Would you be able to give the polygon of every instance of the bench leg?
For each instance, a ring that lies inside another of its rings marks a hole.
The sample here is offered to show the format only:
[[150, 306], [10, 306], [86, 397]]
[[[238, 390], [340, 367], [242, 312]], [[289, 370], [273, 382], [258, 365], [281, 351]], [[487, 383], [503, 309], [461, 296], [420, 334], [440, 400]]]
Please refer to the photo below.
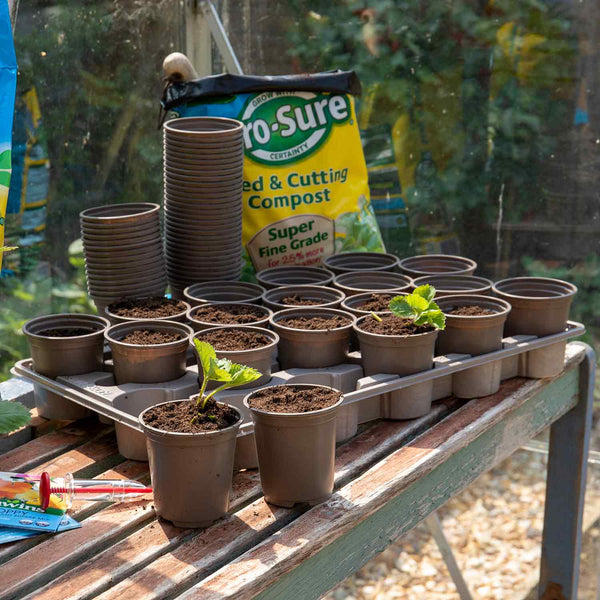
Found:
[[579, 401], [576, 406], [552, 425], [550, 431], [549, 452], [540, 580], [538, 591], [538, 600], [576, 600], [578, 584], [582, 531], [582, 524], [587, 472], [587, 459], [592, 418], [595, 366], [595, 356], [593, 350], [587, 346], [586, 357], [580, 367], [579, 388]]

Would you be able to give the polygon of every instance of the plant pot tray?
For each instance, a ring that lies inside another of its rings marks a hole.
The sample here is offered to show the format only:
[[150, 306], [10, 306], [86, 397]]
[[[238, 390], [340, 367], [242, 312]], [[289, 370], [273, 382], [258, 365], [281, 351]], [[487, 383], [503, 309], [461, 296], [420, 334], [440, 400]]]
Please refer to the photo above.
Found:
[[[358, 352], [349, 353], [347, 363], [323, 369], [292, 369], [274, 372], [270, 381], [261, 387], [291, 383], [314, 383], [330, 386], [342, 391], [345, 397], [337, 422], [337, 440], [342, 441], [356, 434], [358, 424], [381, 418], [410, 418], [410, 411], [454, 394], [466, 398], [478, 396], [463, 388], [476, 388], [493, 376], [504, 380], [519, 376], [532, 378], [549, 377], [557, 374], [563, 369], [566, 340], [582, 335], [586, 328], [580, 323], [569, 321], [565, 332], [539, 338], [532, 336], [517, 336], [504, 338], [501, 350], [478, 356], [455, 354], [435, 357], [433, 369], [402, 377], [389, 374], [380, 374], [364, 377]], [[185, 398], [198, 392], [198, 371], [196, 365], [189, 365], [184, 376], [176, 380], [155, 384], [135, 384], [115, 385], [112, 373], [108, 371], [50, 379], [33, 372], [31, 359], [24, 359], [14, 364], [13, 374], [30, 380], [34, 385], [36, 395], [57, 394], [114, 421], [120, 453], [128, 459], [147, 460], [145, 441], [137, 417], [145, 408], [161, 402]], [[236, 467], [251, 468], [257, 465], [251, 418], [242, 403], [243, 398], [253, 390], [234, 390], [219, 393], [216, 399], [232, 404], [243, 411], [244, 421], [240, 429], [236, 454]]]

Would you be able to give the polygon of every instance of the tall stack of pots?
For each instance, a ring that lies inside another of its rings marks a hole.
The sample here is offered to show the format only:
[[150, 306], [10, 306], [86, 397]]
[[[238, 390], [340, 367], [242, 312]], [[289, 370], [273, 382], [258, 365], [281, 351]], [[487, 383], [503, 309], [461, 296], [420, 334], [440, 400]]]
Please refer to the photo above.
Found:
[[181, 298], [184, 288], [197, 282], [213, 280], [237, 280], [241, 273], [242, 264], [241, 251], [242, 217], [243, 151], [243, 124], [229, 118], [191, 117], [170, 121], [164, 125], [164, 205], [165, 249], [169, 284], [175, 297]]
[[167, 283], [164, 262], [159, 220], [159, 206], [151, 203], [125, 203], [92, 208], [80, 213], [81, 232], [83, 244], [88, 292], [101, 314], [106, 306], [123, 298], [135, 296], [163, 296]]

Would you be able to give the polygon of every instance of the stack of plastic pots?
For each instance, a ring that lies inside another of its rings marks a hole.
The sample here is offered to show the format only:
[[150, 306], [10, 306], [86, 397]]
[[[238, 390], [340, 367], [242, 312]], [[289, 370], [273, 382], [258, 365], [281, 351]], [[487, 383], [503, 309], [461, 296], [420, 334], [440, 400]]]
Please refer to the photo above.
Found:
[[97, 207], [80, 212], [80, 221], [86, 268], [86, 275], [89, 294], [101, 313], [107, 305], [124, 298], [133, 297], [160, 296], [164, 294], [167, 284], [159, 222], [159, 206], [151, 203], [127, 203]]
[[237, 280], [241, 273], [243, 152], [242, 123], [231, 119], [206, 117], [193, 117], [173, 120], [164, 125], [164, 168], [165, 250], [169, 283], [174, 296], [180, 297], [183, 289], [193, 283], [218, 280]]

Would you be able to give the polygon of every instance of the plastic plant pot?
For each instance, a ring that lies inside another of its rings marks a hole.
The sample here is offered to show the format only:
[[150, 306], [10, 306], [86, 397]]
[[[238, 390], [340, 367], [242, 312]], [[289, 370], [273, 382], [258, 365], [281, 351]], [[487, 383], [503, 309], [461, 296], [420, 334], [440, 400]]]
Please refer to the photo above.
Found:
[[[308, 307], [310, 308], [293, 308], [280, 311], [274, 314], [270, 320], [271, 328], [279, 334], [279, 363], [283, 369], [296, 368], [325, 368], [346, 362], [350, 343], [350, 335], [356, 319], [352, 314], [337, 309]], [[329, 317], [340, 316], [348, 319], [348, 324], [332, 329], [320, 329], [314, 330], [293, 328], [285, 325], [285, 320], [291, 317]]]
[[147, 221], [152, 221], [158, 219], [159, 205], [152, 203], [122, 203], [91, 208], [80, 212], [80, 221], [85, 229], [88, 224], [97, 225], [108, 228], [112, 230], [115, 226], [130, 227], [134, 228], [138, 225], [147, 226]]
[[[500, 299], [486, 296], [460, 295], [451, 295], [439, 299], [437, 303], [446, 316], [446, 328], [439, 332], [437, 347], [440, 354], [460, 353], [475, 356], [495, 351], [501, 349], [505, 322], [511, 310], [510, 304]], [[499, 360], [453, 374], [453, 394], [461, 398], [475, 398], [489, 395], [497, 392], [500, 386], [502, 361]], [[481, 315], [454, 315], [450, 313], [454, 308], [476, 306], [493, 311], [493, 314]]]
[[265, 288], [259, 285], [245, 282], [227, 281], [209, 281], [188, 286], [182, 291], [186, 300], [192, 307], [207, 302], [245, 302], [253, 304], [260, 304]]
[[367, 270], [372, 271], [396, 271], [400, 260], [395, 256], [391, 254], [372, 252], [346, 252], [337, 254], [327, 257], [324, 261], [324, 266], [337, 275], [348, 272]]
[[577, 291], [577, 287], [568, 282], [556, 279], [539, 277], [519, 277], [499, 281], [494, 284], [493, 289], [495, 295], [511, 304], [512, 308], [506, 323], [505, 332], [507, 336], [520, 334], [527, 335], [545, 336], [560, 332], [565, 329], [569, 316], [570, 305]]
[[[179, 322], [183, 323], [187, 323], [187, 313], [190, 309], [190, 306], [187, 302], [181, 301], [184, 306], [178, 313], [164, 317], [154, 317], [143, 319], [118, 315], [111, 311], [111, 306], [108, 306], [105, 310], [105, 314], [106, 316], [112, 324], [126, 323], [143, 320], [166, 320]], [[125, 298], [131, 301], [144, 300], [147, 298], [130, 298]]]
[[[110, 325], [108, 320], [100, 316], [76, 314], [56, 314], [38, 317], [30, 320], [23, 325], [23, 332], [29, 343], [34, 370], [42, 375], [54, 379], [62, 375], [74, 375], [103, 370], [103, 358], [104, 332]], [[36, 405], [40, 416], [50, 419], [65, 420], [74, 420], [84, 417], [90, 413], [87, 409], [54, 393], [48, 392], [41, 396], [36, 393]], [[84, 335], [61, 337], [43, 335], [43, 332], [58, 329], [80, 329], [90, 331]]]
[[289, 285], [267, 290], [263, 295], [262, 299], [263, 305], [275, 311], [284, 310], [296, 306], [303, 306], [302, 304], [286, 303], [282, 302], [283, 299], [296, 296], [316, 303], [309, 306], [325, 308], [338, 308], [345, 297], [344, 293], [339, 290], [322, 286], [302, 285]]
[[237, 432], [242, 422], [242, 414], [232, 406], [240, 417], [234, 425], [219, 430], [195, 433], [180, 433], [164, 431], [147, 425], [144, 421], [145, 414], [150, 408], [140, 414], [139, 420], [147, 441], [149, 460], [155, 507], [158, 515], [179, 527], [190, 528], [205, 527], [225, 515], [228, 509], [230, 492], [232, 481]]
[[[317, 504], [327, 499], [333, 491], [335, 468], [336, 417], [343, 398], [333, 405], [322, 409], [303, 413], [274, 413], [253, 408], [249, 405], [254, 392], [244, 398], [244, 404], [250, 411], [253, 419], [261, 483], [266, 502], [280, 506], [289, 507], [299, 503]], [[309, 384], [294, 384], [292, 387], [305, 389], [323, 387]]]
[[221, 327], [213, 327], [194, 333], [192, 339], [202, 340], [213, 331], [228, 330], [233, 332], [244, 331], [262, 334], [271, 341], [267, 344], [258, 348], [244, 350], [226, 351], [215, 349], [218, 358], [225, 358], [235, 363], [241, 364], [258, 370], [262, 375], [260, 378], [248, 384], [236, 387], [242, 389], [253, 388], [268, 383], [271, 378], [271, 367], [277, 356], [277, 347], [279, 340], [279, 336], [274, 332], [264, 328], [248, 326], [223, 326]]
[[326, 286], [331, 284], [333, 280], [333, 273], [323, 268], [317, 267], [292, 266], [288, 267], [274, 267], [263, 270], [257, 273], [256, 277], [260, 284], [266, 288], [271, 289], [287, 285], [317, 285]]
[[398, 295], [403, 296], [408, 294], [408, 292], [398, 291], [389, 291], [387, 292], [366, 292], [350, 296], [344, 299], [341, 305], [341, 309], [351, 313], [358, 317], [366, 316], [374, 312], [378, 313], [383, 312], [389, 312], [389, 307], [379, 310], [374, 311], [362, 309], [360, 307], [374, 296], [390, 296], [390, 299]]
[[412, 279], [404, 275], [397, 273], [374, 271], [355, 271], [337, 275], [334, 280], [334, 286], [344, 292], [347, 297], [365, 292], [390, 292], [409, 291], [412, 285]]
[[488, 279], [480, 277], [465, 275], [433, 275], [420, 277], [413, 280], [413, 289], [423, 285], [432, 285], [436, 290], [436, 298], [452, 295], [474, 294], [477, 295], [491, 295], [493, 282]]
[[472, 275], [477, 267], [477, 263], [468, 258], [458, 256], [439, 254], [432, 254], [428, 255], [420, 255], [407, 258], [400, 260], [399, 264], [400, 270], [411, 277], [416, 278], [427, 275], [449, 274], [458, 275]]
[[[186, 355], [193, 330], [185, 324], [167, 320], [145, 320], [118, 324], [111, 327], [105, 331], [104, 335], [111, 348], [113, 357], [115, 382], [119, 385], [126, 383], [158, 383], [172, 380], [184, 376], [186, 369]], [[146, 330], [180, 334], [182, 339], [166, 343], [145, 345], [126, 343], [122, 341], [125, 336], [137, 330]]]
[[[361, 325], [368, 316], [359, 317], [353, 328], [359, 340], [363, 368], [366, 376], [382, 373], [393, 374], [403, 376], [433, 369], [435, 345], [438, 335], [437, 329], [424, 333], [409, 335], [384, 335], [368, 332], [361, 329]], [[430, 412], [433, 393], [433, 379], [423, 383], [417, 384], [386, 394], [384, 400], [384, 417], [397, 420], [417, 418]], [[378, 313], [383, 316], [392, 313]]]
[[200, 331], [218, 326], [233, 326], [236, 324], [228, 323], [218, 323], [211, 321], [207, 321], [203, 320], [201, 315], [197, 312], [207, 307], [212, 307], [225, 309], [231, 307], [247, 306], [261, 315], [254, 320], [243, 324], [243, 326], [247, 326], [267, 328], [269, 325], [269, 320], [273, 313], [269, 308], [255, 304], [247, 303], [210, 302], [200, 304], [189, 309], [186, 315], [188, 322], [195, 331]]

